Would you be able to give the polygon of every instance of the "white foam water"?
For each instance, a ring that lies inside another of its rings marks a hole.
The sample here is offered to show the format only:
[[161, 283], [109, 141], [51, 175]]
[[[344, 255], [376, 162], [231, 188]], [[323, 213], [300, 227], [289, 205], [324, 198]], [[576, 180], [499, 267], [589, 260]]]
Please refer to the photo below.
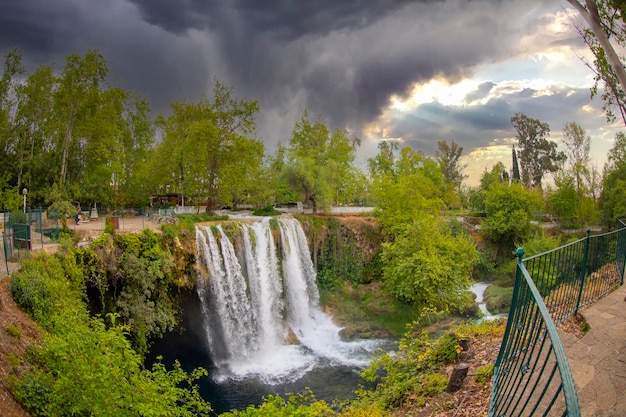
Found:
[[316, 367], [337, 365], [357, 367], [367, 366], [372, 353], [383, 341], [371, 340], [342, 341], [339, 335], [341, 329], [333, 323], [331, 318], [320, 309], [316, 275], [304, 233], [298, 221], [292, 218], [278, 218], [273, 228], [269, 218], [263, 218], [259, 221], [237, 223], [238, 232], [227, 235], [221, 225], [213, 226], [197, 226], [196, 235], [200, 275], [197, 290], [202, 304], [204, 327], [211, 356], [218, 370], [214, 377], [218, 380], [242, 380], [253, 376], [268, 384], [278, 384], [297, 380]]

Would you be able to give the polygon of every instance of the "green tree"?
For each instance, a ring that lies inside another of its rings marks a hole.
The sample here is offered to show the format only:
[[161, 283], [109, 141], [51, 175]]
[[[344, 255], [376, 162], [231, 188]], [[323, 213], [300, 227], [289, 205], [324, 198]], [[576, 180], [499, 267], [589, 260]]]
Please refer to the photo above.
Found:
[[445, 231], [442, 224], [435, 218], [423, 215], [403, 225], [395, 224], [393, 242], [383, 243], [383, 271], [386, 288], [399, 299], [413, 304], [421, 308], [430, 308], [448, 310], [462, 301], [462, 293], [470, 286], [471, 272], [479, 257], [473, 240], [465, 234], [454, 236]]
[[569, 168], [574, 178], [576, 191], [580, 205], [582, 200], [586, 193], [586, 186], [589, 182], [590, 172], [588, 166], [589, 162], [590, 142], [590, 138], [582, 127], [575, 122], [568, 122], [563, 130], [563, 140], [567, 150], [567, 155], [569, 163]]
[[485, 213], [485, 198], [488, 191], [494, 186], [499, 184], [508, 183], [508, 174], [503, 162], [497, 162], [489, 172], [485, 167], [481, 176], [480, 185], [477, 189], [473, 189], [470, 193], [469, 199], [470, 205], [474, 210], [481, 213]]
[[522, 181], [528, 188], [541, 188], [542, 179], [547, 172], [556, 172], [566, 157], [563, 152], [558, 152], [556, 143], [547, 139], [550, 132], [549, 124], [541, 122], [537, 119], [531, 118], [522, 113], [517, 113], [511, 118], [511, 122], [516, 131], [516, 137], [518, 141], [518, 155], [520, 167], [522, 171]]
[[361, 143], [358, 138], [349, 139], [346, 131], [337, 129], [331, 134], [320, 116], [315, 123], [311, 122], [308, 114], [305, 110], [301, 118], [294, 127], [287, 151], [287, 162], [283, 171], [283, 177], [293, 190], [299, 193], [301, 200], [310, 203], [314, 213], [319, 210], [328, 211], [333, 203], [344, 200], [347, 192], [356, 147]]
[[[421, 308], [447, 309], [458, 301], [464, 289], [468, 288], [471, 269], [478, 258], [474, 243], [466, 235], [452, 235], [440, 215], [443, 205], [444, 177], [436, 161], [407, 147], [401, 150], [399, 157], [393, 159], [373, 182], [373, 192], [376, 205], [376, 212], [387, 240], [383, 245], [382, 257], [385, 286], [395, 297]], [[381, 146], [379, 157], [370, 160], [370, 166], [378, 170], [380, 160], [390, 162], [388, 146]]]
[[[62, 187], [66, 183], [72, 167], [80, 167], [85, 143], [90, 139], [91, 135], [97, 134], [99, 126], [94, 123], [102, 86], [108, 71], [104, 57], [98, 52], [90, 49], [83, 58], [77, 54], [69, 55], [66, 59], [66, 63], [63, 71], [59, 76], [58, 84], [55, 93], [54, 105], [55, 131], [57, 136], [58, 168], [58, 180]], [[77, 168], [72, 174], [78, 176], [83, 173]]]
[[399, 146], [399, 142], [391, 140], [382, 140], [378, 145], [379, 152], [375, 157], [368, 160], [369, 170], [370, 176], [374, 179], [379, 179], [385, 176], [395, 176], [394, 169], [396, 154]]
[[221, 205], [230, 205], [242, 198], [252, 186], [257, 177], [249, 172], [256, 170], [262, 162], [264, 149], [260, 142], [249, 137], [254, 131], [254, 118], [259, 106], [255, 100], [240, 99], [234, 96], [232, 89], [215, 80], [212, 100], [203, 99], [196, 103], [172, 103], [173, 114], [166, 119], [162, 117], [157, 121], [162, 131], [163, 139], [156, 152], [152, 165], [153, 172], [159, 172], [160, 185], [170, 185], [179, 194], [207, 200], [207, 212], [213, 211]]
[[600, 198], [600, 203], [603, 222], [608, 225], [613, 225], [618, 217], [626, 217], [626, 134], [620, 132], [615, 136], [615, 141], [609, 152], [607, 162], [604, 167], [602, 192]]
[[[22, 145], [21, 142], [17, 141], [14, 129], [14, 116], [17, 103], [16, 102], [15, 91], [19, 81], [19, 76], [23, 74], [22, 57], [20, 52], [16, 50], [12, 50], [5, 55], [0, 78], [0, 169], [5, 183], [4, 187], [23, 187], [22, 183], [15, 180], [14, 173], [18, 171], [20, 167], [19, 161], [16, 161], [17, 153]], [[12, 173], [8, 175], [4, 173]]]
[[581, 202], [578, 197], [576, 187], [576, 178], [566, 173], [555, 176], [555, 184], [557, 189], [549, 193], [547, 198], [547, 202], [551, 213], [555, 214], [558, 218], [560, 224], [564, 227], [574, 226], [579, 219]]
[[31, 198], [39, 199], [38, 197], [46, 194], [53, 180], [53, 172], [51, 168], [56, 165], [49, 150], [54, 148], [55, 144], [52, 138], [53, 97], [56, 79], [51, 66], [40, 66], [21, 84], [16, 89], [18, 104], [15, 120], [16, 138], [19, 144], [16, 149], [17, 153], [14, 159], [16, 165], [17, 179], [16, 183], [26, 186], [30, 191]]
[[482, 225], [487, 236], [493, 241], [499, 243], [502, 247], [513, 249], [514, 242], [523, 240], [530, 236], [532, 228], [531, 221], [539, 210], [543, 208], [543, 202], [541, 195], [517, 183], [510, 184], [506, 183], [492, 185], [485, 195], [485, 208], [486, 218]]
[[437, 141], [436, 159], [438, 163], [446, 182], [452, 184], [455, 189], [460, 187], [464, 177], [465, 177], [462, 172], [466, 165], [460, 163], [460, 158], [463, 151], [463, 147], [461, 147], [452, 140], [449, 146], [446, 141]]

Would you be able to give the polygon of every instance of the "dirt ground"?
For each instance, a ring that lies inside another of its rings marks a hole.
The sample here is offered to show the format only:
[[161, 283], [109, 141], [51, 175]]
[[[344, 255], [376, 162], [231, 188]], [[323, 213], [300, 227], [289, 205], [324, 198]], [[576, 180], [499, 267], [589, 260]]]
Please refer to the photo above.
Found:
[[24, 411], [14, 398], [9, 389], [9, 378], [11, 374], [18, 373], [23, 371], [20, 358], [31, 345], [37, 344], [41, 334], [39, 326], [31, 319], [29, 315], [17, 306], [10, 293], [8, 277], [0, 278], [0, 416], [7, 417], [26, 417], [30, 415]]

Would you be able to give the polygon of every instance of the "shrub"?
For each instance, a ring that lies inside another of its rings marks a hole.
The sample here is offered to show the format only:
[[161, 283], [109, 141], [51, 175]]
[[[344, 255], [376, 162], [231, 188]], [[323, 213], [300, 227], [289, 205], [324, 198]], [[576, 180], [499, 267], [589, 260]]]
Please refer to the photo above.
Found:
[[475, 378], [478, 384], [483, 385], [493, 376], [494, 372], [494, 364], [488, 364], [478, 369], [475, 374]]
[[209, 415], [211, 408], [200, 396], [194, 381], [208, 373], [202, 369], [197, 369], [188, 374], [176, 362], [170, 371], [158, 361], [150, 370], [143, 368], [143, 357], [133, 349], [127, 337], [131, 327], [127, 325], [119, 326], [113, 322], [107, 327], [101, 318], [90, 318], [83, 302], [84, 296], [83, 287], [76, 287], [74, 282], [68, 278], [58, 257], [42, 254], [24, 263], [11, 282], [12, 292], [19, 303], [25, 306], [37, 320], [49, 330], [45, 337], [41, 348], [31, 351], [26, 357], [29, 363], [29, 370], [16, 377], [13, 384], [16, 397], [33, 416], [66, 415], [113, 415], [117, 416], [160, 415], [188, 417]]
[[18, 340], [21, 339], [22, 334], [22, 330], [20, 325], [16, 326], [15, 324], [11, 323], [6, 328], [7, 333]]
[[20, 270], [13, 276], [10, 285], [10, 290], [15, 301], [38, 321], [45, 325], [49, 320], [54, 306], [54, 302], [50, 293], [44, 282], [40, 277], [43, 272], [40, 268], [30, 263], [23, 263]]
[[282, 212], [277, 210], [272, 206], [267, 206], [260, 209], [253, 211], [253, 215], [258, 216], [275, 216], [283, 214]]

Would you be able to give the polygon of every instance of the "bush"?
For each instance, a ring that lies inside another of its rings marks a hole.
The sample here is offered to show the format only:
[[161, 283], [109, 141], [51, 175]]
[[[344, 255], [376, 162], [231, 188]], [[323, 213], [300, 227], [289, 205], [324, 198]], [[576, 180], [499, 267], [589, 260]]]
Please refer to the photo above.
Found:
[[282, 212], [277, 210], [272, 206], [267, 206], [260, 209], [253, 211], [253, 215], [258, 216], [275, 216], [283, 214]]
[[511, 305], [513, 293], [513, 288], [509, 287], [507, 288], [500, 287], [496, 285], [491, 285], [484, 291], [484, 298], [486, 305], [488, 311], [493, 314], [507, 313], [509, 310]]
[[39, 276], [42, 272], [39, 268], [27, 263], [23, 263], [20, 270], [13, 276], [10, 285], [10, 290], [15, 301], [38, 321], [43, 324], [48, 323], [54, 306], [54, 301], [45, 283]]
[[483, 385], [493, 376], [494, 372], [494, 364], [488, 364], [478, 369], [475, 374], [475, 378], [477, 383], [481, 385]]
[[20, 325], [16, 326], [15, 324], [11, 323], [6, 328], [7, 333], [13, 337], [19, 340], [22, 336], [22, 330]]
[[29, 367], [14, 382], [14, 390], [16, 397], [33, 416], [68, 415], [107, 415], [116, 416], [161, 415], [190, 417], [209, 415], [211, 408], [200, 396], [194, 381], [207, 374], [205, 370], [198, 369], [188, 374], [176, 362], [170, 371], [162, 363], [156, 363], [151, 370], [143, 369], [143, 357], [133, 349], [127, 337], [131, 326], [115, 326], [115, 314], [109, 315], [111, 324], [106, 326], [102, 318], [90, 318], [84, 303], [84, 286], [76, 286], [76, 276], [69, 280], [62, 264], [75, 268], [71, 262], [61, 262], [58, 257], [42, 254], [24, 263], [11, 282], [12, 292], [20, 305], [24, 305], [49, 332], [44, 337], [42, 347], [28, 354]]

